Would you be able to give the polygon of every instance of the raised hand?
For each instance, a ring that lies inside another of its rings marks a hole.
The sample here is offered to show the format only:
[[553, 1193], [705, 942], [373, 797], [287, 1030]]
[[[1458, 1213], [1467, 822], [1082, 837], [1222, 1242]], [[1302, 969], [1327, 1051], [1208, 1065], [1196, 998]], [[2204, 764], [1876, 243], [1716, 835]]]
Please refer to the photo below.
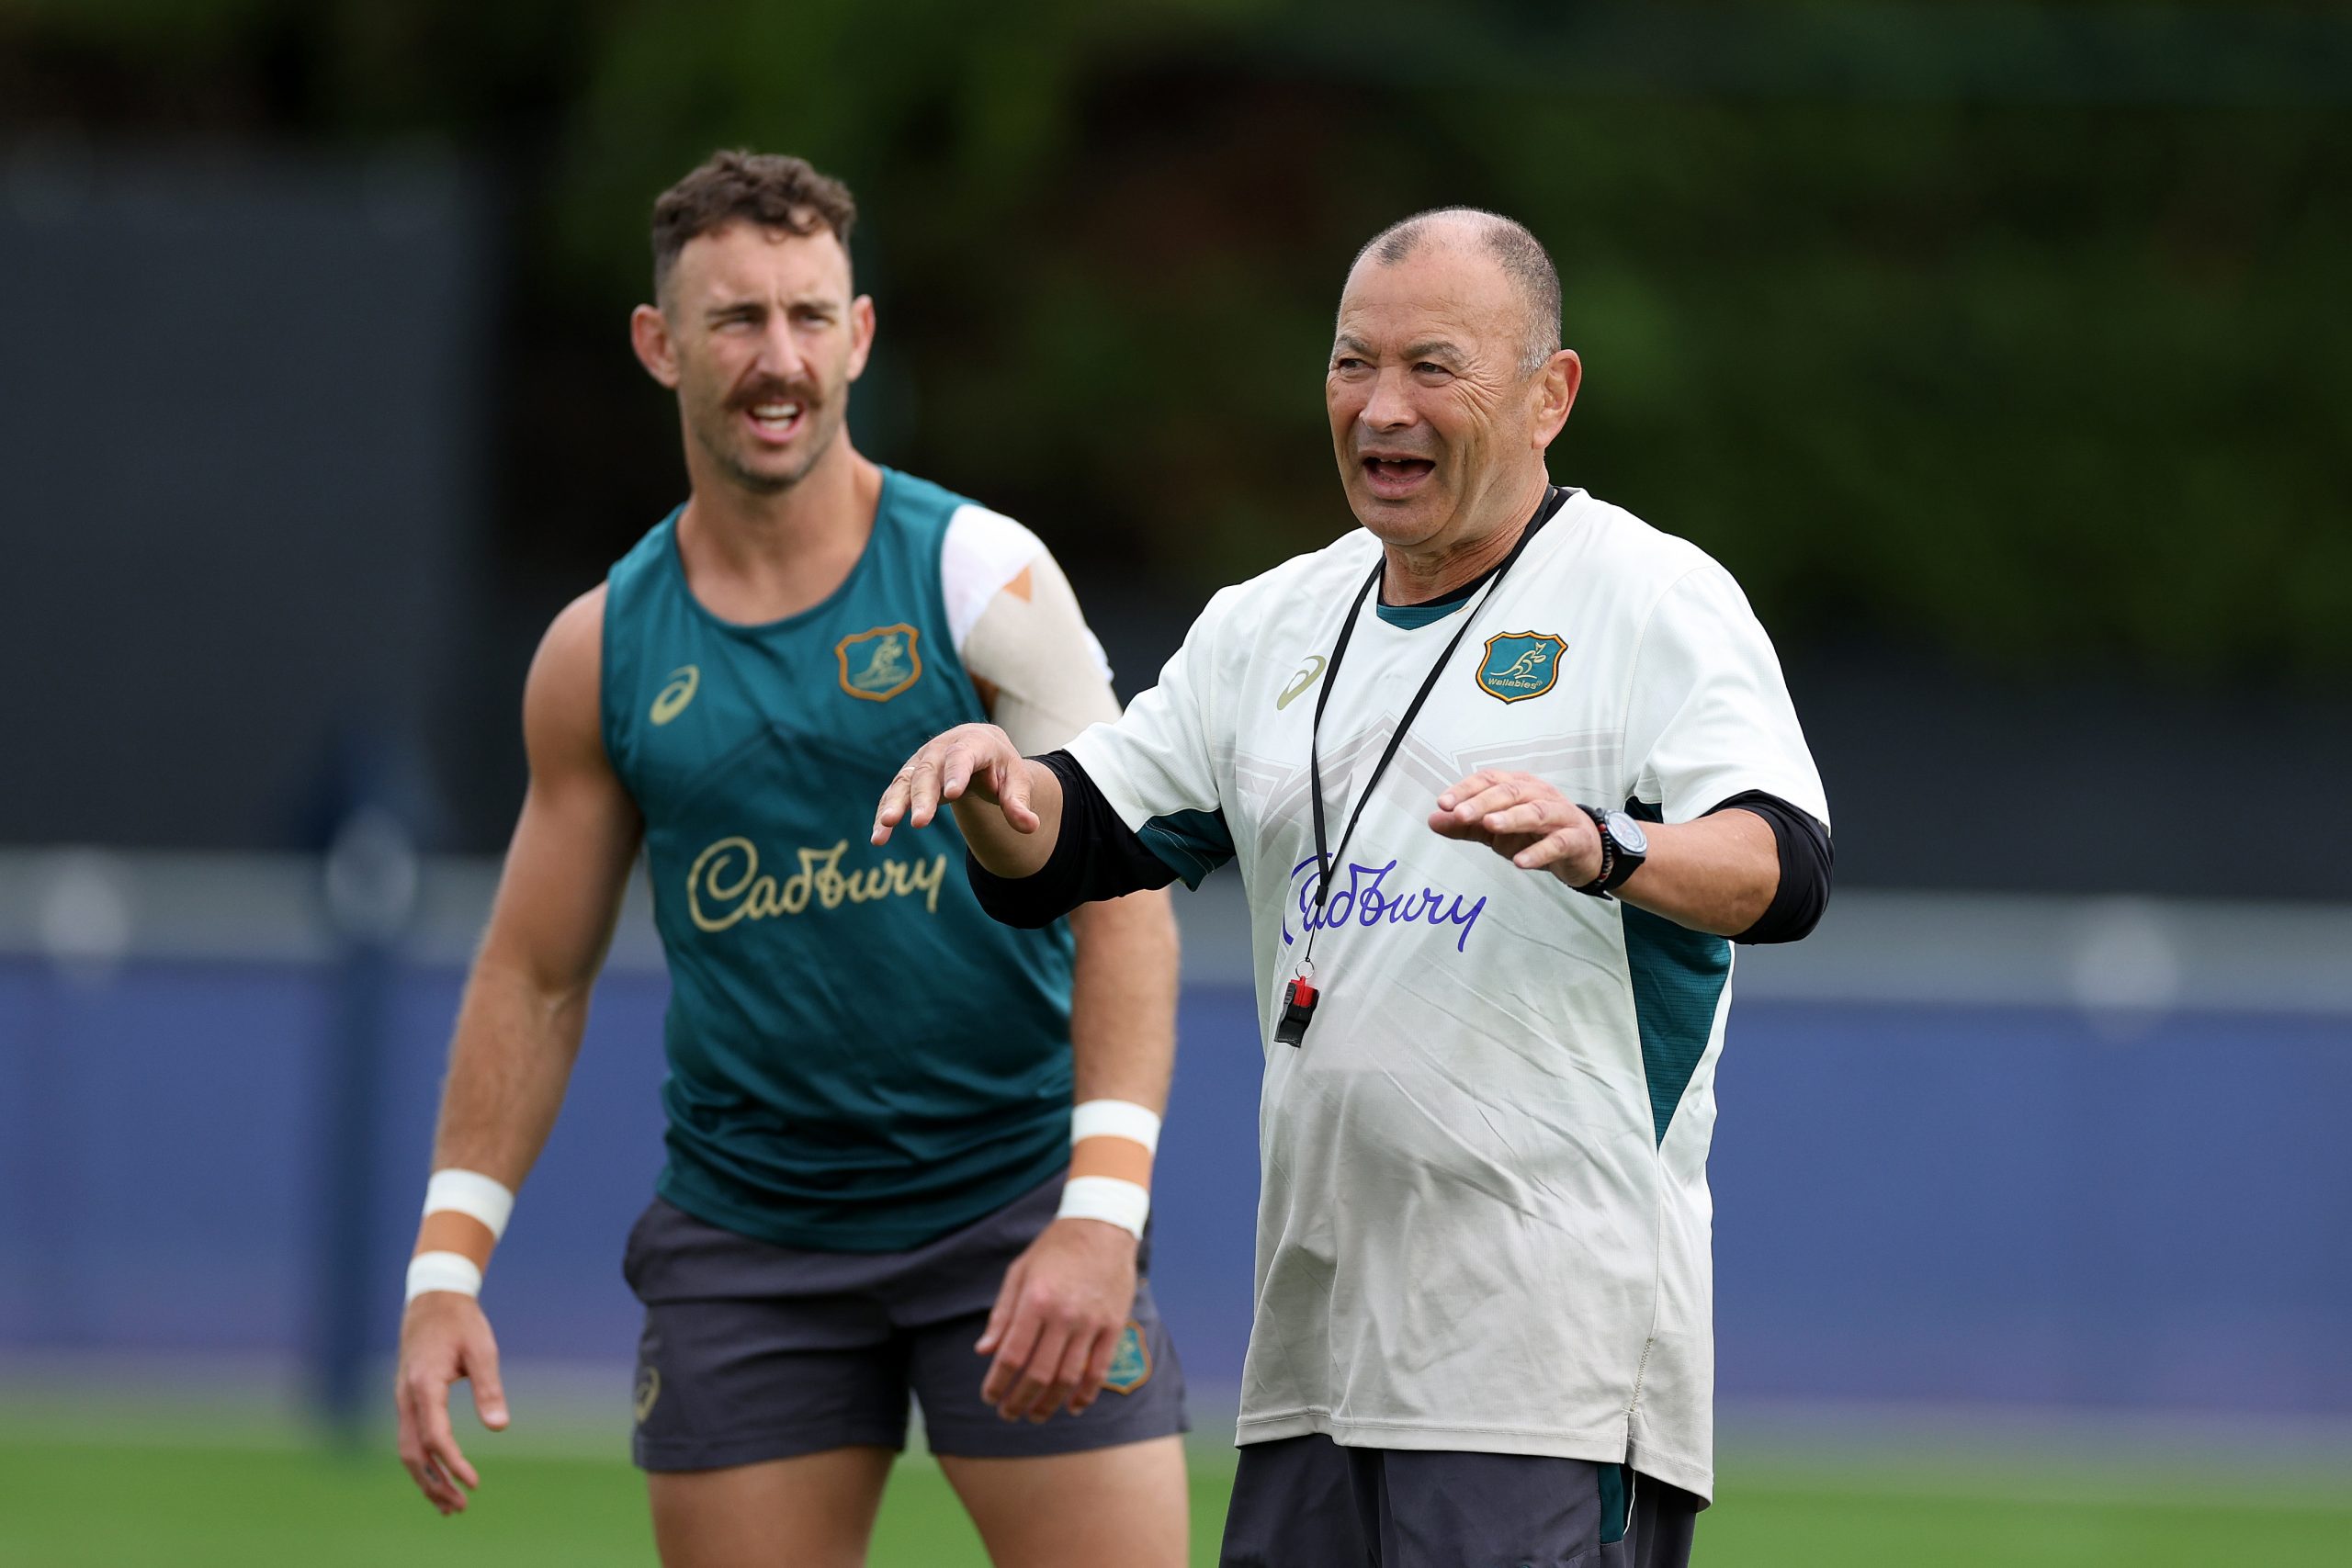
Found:
[[880, 799], [870, 841], [876, 846], [887, 843], [894, 828], [903, 821], [917, 829], [930, 825], [942, 803], [953, 803], [969, 795], [1001, 808], [1007, 822], [1022, 834], [1035, 832], [1040, 821], [1030, 807], [1030, 783], [1025, 761], [1004, 730], [989, 724], [967, 724], [944, 733], [922, 746], [899, 772]]
[[1050, 767], [1024, 759], [1004, 730], [989, 724], [967, 724], [940, 735], [919, 750], [898, 773], [880, 799], [870, 841], [883, 846], [901, 822], [919, 829], [932, 823], [943, 803], [952, 805], [966, 842], [980, 863], [999, 877], [1020, 878], [1035, 874], [1050, 857], [1058, 840], [1062, 798], [1059, 782]]
[[1529, 773], [1481, 769], [1442, 793], [1428, 825], [1442, 836], [1484, 843], [1521, 869], [1547, 871], [1571, 887], [1585, 886], [1600, 875], [1603, 852], [1598, 829], [1583, 810], [1545, 780]]

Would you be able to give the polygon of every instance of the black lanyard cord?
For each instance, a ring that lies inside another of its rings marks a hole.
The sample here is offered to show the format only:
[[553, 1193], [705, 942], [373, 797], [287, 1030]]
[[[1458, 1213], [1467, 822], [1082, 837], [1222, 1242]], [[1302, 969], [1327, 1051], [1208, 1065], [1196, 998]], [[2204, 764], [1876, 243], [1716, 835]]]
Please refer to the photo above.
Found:
[[[1335, 849], [1328, 849], [1323, 784], [1319, 767], [1319, 725], [1367, 594], [1375, 592], [1385, 569], [1385, 552], [1352, 601], [1333, 648], [1317, 696], [1310, 728], [1310, 779], [1313, 825], [1318, 872], [1315, 906], [1323, 910], [1336, 867], [1376, 788], [1413, 722], [1473, 624], [1538, 531], [1537, 525], [1546, 519], [1566, 493], [1547, 485], [1546, 493], [1510, 551], [1491, 574], [1485, 590], [1468, 610], [1402, 716], [1362, 790]], [[1309, 931], [1301, 968], [1308, 968], [1317, 927]]]

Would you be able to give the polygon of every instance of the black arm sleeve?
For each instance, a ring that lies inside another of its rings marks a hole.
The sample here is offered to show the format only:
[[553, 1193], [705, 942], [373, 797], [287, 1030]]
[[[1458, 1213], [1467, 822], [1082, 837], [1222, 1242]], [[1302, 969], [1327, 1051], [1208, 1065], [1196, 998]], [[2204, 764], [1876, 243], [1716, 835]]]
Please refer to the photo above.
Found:
[[1081, 903], [1115, 897], [1144, 889], [1166, 887], [1178, 874], [1122, 822], [1103, 795], [1068, 750], [1057, 750], [1035, 759], [1053, 772], [1061, 785], [1063, 801], [1058, 838], [1046, 863], [1029, 877], [1007, 879], [991, 873], [967, 851], [967, 874], [981, 908], [1001, 923], [1030, 930], [1047, 925]]
[[1725, 800], [1704, 815], [1735, 808], [1747, 810], [1763, 818], [1771, 828], [1778, 849], [1781, 878], [1768, 910], [1752, 925], [1731, 940], [1747, 945], [1800, 941], [1814, 930], [1829, 902], [1835, 851], [1827, 829], [1808, 813], [1776, 796], [1754, 790]]

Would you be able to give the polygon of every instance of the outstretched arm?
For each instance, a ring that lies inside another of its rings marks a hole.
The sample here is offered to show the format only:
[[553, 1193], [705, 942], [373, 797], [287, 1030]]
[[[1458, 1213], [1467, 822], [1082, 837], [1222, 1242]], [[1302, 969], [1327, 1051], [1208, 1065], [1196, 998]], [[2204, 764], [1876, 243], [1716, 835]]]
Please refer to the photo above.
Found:
[[951, 807], [971, 853], [985, 869], [1002, 878], [1023, 878], [1042, 870], [1059, 840], [1063, 792], [1051, 769], [1023, 756], [1010, 736], [993, 724], [968, 724], [944, 732], [919, 749], [896, 775], [879, 801], [870, 841], [879, 847], [902, 822], [919, 829], [931, 824], [943, 804]]
[[[598, 714], [604, 591], [600, 588], [564, 610], [544, 638], [526, 683], [524, 721], [531, 780], [507, 856], [488, 931], [469, 978], [454, 1036], [433, 1161], [435, 1171], [467, 1170], [513, 1191], [520, 1186], [543, 1147], [561, 1103], [584, 1027], [592, 985], [608, 946], [641, 826], [636, 808], [605, 758]], [[493, 1337], [475, 1295], [429, 1288], [414, 1295], [404, 1310], [396, 1387], [400, 1456], [422, 1492], [445, 1514], [461, 1511], [479, 1478], [454, 1438], [447, 1412], [449, 1386], [469, 1378], [483, 1423], [496, 1430], [508, 1424]], [[425, 1216], [416, 1253], [454, 1254], [481, 1268], [496, 1237], [479, 1218], [447, 1209]]]
[[902, 821], [926, 826], [944, 804], [953, 807], [978, 869], [997, 883], [1024, 883], [1050, 871], [1044, 883], [1023, 890], [1016, 906], [990, 903], [994, 890], [974, 881], [985, 907], [1010, 924], [1039, 924], [1083, 903], [1166, 885], [1180, 876], [1191, 886], [1232, 854], [1231, 843], [1140, 840], [1165, 820], [1217, 820], [1211, 840], [1223, 836], [1222, 805], [1203, 691], [1230, 678], [1217, 674], [1219, 629], [1236, 604], [1230, 589], [1212, 601], [1152, 688], [1139, 694], [1114, 723], [1097, 723], [1057, 752], [1023, 758], [1023, 742], [992, 725], [968, 725], [945, 732], [922, 747], [899, 772], [878, 803], [871, 840], [879, 846]]

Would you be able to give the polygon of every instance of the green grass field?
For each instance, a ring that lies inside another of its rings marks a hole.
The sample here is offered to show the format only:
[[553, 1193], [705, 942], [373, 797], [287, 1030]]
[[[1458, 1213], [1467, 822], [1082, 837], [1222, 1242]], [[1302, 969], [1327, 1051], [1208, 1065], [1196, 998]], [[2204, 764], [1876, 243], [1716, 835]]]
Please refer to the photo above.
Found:
[[[475, 1442], [486, 1485], [466, 1517], [443, 1520], [420, 1502], [388, 1451], [334, 1455], [262, 1434], [210, 1433], [111, 1420], [35, 1424], [21, 1409], [0, 1419], [0, 1563], [12, 1568], [511, 1568], [520, 1563], [595, 1568], [652, 1562], [639, 1478], [626, 1463], [608, 1459], [498, 1452], [494, 1442]], [[2300, 1483], [2258, 1483], [2259, 1469], [2219, 1478], [2211, 1467], [2141, 1468], [2042, 1461], [2030, 1465], [1892, 1457], [1883, 1451], [1849, 1460], [1728, 1455], [1719, 1505], [1702, 1521], [1696, 1561], [1721, 1568], [1925, 1568], [1996, 1563], [2031, 1568], [2239, 1563], [2287, 1568], [2352, 1563], [2352, 1481], [2315, 1473]], [[935, 1464], [913, 1458], [898, 1468], [871, 1557], [875, 1568], [946, 1568], [985, 1562]], [[1194, 1562], [1212, 1563], [1231, 1465], [1230, 1452], [1204, 1444], [1194, 1452]]]

